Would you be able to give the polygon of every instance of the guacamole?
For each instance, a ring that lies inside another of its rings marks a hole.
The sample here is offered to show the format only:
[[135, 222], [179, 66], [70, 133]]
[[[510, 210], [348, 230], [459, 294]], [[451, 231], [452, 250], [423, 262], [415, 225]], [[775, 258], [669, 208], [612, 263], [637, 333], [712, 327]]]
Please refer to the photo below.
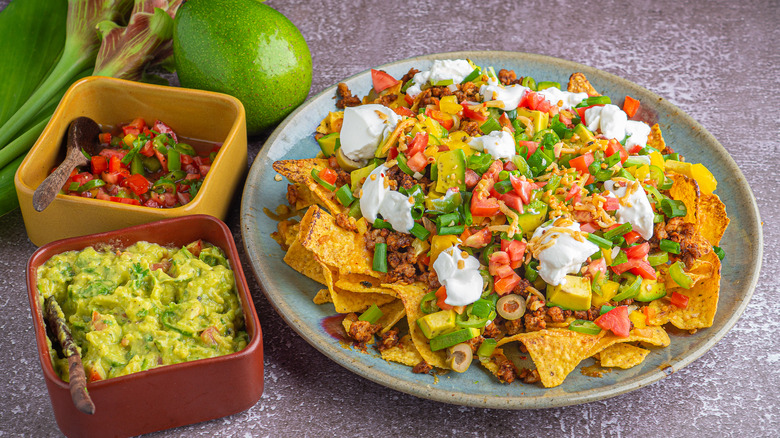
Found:
[[[224, 254], [219, 248], [197, 240], [183, 248], [169, 248], [146, 242], [139, 242], [123, 250], [89, 247], [81, 251], [71, 251], [55, 255], [37, 270], [37, 283], [41, 305], [46, 298], [53, 295], [61, 306], [75, 342], [79, 347], [88, 381], [95, 381], [129, 374], [165, 365], [224, 355], [242, 350], [248, 343], [240, 300], [237, 295], [234, 275]], [[52, 348], [51, 355], [54, 368], [64, 380], [68, 380], [68, 361]]]

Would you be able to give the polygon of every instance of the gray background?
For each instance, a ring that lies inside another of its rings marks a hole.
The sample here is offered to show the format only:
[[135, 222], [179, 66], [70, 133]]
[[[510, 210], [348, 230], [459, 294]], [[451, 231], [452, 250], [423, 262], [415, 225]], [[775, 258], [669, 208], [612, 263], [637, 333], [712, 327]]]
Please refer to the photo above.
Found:
[[[696, 119], [722, 143], [745, 174], [761, 209], [765, 245], [762, 276], [744, 315], [721, 342], [688, 367], [648, 387], [601, 402], [549, 410], [505, 411], [461, 407], [423, 400], [385, 388], [354, 375], [329, 360], [297, 336], [273, 310], [245, 264], [265, 338], [265, 393], [253, 408], [233, 416], [154, 434], [158, 436], [286, 436], [290, 435], [477, 436], [777, 436], [780, 419], [780, 326], [777, 309], [778, 283], [769, 277], [780, 260], [780, 250], [773, 244], [780, 236], [778, 129], [780, 53], [777, 47], [780, 4], [777, 0], [680, 2], [673, 0], [618, 2], [512, 1], [452, 2], [421, 0], [412, 2], [322, 1], [267, 1], [299, 27], [311, 49], [314, 67], [312, 95], [348, 76], [387, 62], [423, 54], [462, 50], [503, 50], [539, 53], [582, 63], [626, 78], [664, 97]], [[59, 436], [35, 351], [24, 281], [25, 263], [36, 248], [27, 238], [19, 211], [0, 218], [0, 436]], [[234, 198], [228, 222], [239, 244], [239, 192]], [[264, 137], [250, 139], [250, 161], [262, 146]], [[9, 1], [0, 0], [0, 9]]]

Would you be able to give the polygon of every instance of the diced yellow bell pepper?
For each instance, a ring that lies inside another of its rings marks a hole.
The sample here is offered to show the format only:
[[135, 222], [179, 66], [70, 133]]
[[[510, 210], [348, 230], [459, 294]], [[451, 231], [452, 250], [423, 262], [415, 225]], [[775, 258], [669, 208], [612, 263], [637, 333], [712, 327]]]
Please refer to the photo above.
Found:
[[643, 165], [638, 167], [634, 173], [634, 177], [635, 176], [637, 180], [641, 182], [647, 180], [650, 172], [650, 170], [648, 165]]
[[133, 143], [136, 139], [136, 136], [135, 136], [131, 134], [127, 134], [123, 139], [123, 141], [127, 146], [132, 148], [133, 147]]
[[651, 152], [650, 154], [651, 164], [658, 167], [662, 170], [666, 169], [665, 168], [663, 155], [659, 152]]
[[445, 250], [457, 244], [459, 240], [459, 237], [454, 235], [436, 235], [431, 238], [431, 255], [430, 262], [429, 266], [433, 266], [433, 264], [440, 253]]
[[635, 328], [646, 328], [646, 316], [641, 312], [635, 310], [629, 314], [629, 318], [633, 324]]
[[717, 187], [717, 181], [710, 171], [701, 163], [696, 163], [691, 166], [691, 172], [693, 177], [699, 185], [700, 189], [703, 194], [712, 194]]
[[439, 107], [442, 112], [449, 114], [455, 114], [463, 110], [462, 105], [458, 104], [456, 95], [451, 95], [449, 96], [445, 96], [440, 99]]

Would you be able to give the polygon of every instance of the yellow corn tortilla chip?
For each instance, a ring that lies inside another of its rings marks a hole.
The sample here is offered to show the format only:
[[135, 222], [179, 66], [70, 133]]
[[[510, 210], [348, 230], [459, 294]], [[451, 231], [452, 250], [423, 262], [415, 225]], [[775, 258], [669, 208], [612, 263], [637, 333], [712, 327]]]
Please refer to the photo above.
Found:
[[661, 130], [657, 123], [651, 127], [651, 131], [649, 135], [648, 134], [647, 146], [654, 148], [660, 152], [663, 152], [666, 148], [665, 140], [663, 138]]
[[588, 80], [583, 73], [579, 72], [572, 74], [569, 79], [567, 90], [573, 93], [585, 92], [590, 96], [599, 96], [599, 94]]
[[335, 273], [325, 264], [321, 262], [320, 263], [325, 282], [328, 287], [335, 309], [339, 313], [361, 312], [365, 310], [373, 304], [380, 306], [394, 300], [394, 296], [374, 293], [359, 293], [347, 291], [334, 286]]
[[278, 234], [281, 236], [283, 244], [283, 248], [288, 249], [293, 243], [297, 239], [299, 232], [300, 228], [300, 224], [296, 221], [290, 220], [282, 220], [277, 225]]
[[328, 160], [323, 158], [311, 158], [313, 159], [289, 160], [274, 161], [273, 166], [274, 170], [287, 178], [291, 181], [305, 186], [316, 198], [319, 204], [329, 210], [333, 214], [344, 213], [348, 210], [343, 205], [336, 201], [334, 192], [329, 191], [312, 179], [311, 173], [313, 169], [322, 169], [328, 167]]
[[635, 328], [630, 331], [628, 337], [619, 337], [609, 332], [601, 332], [606, 334], [594, 345], [588, 353], [589, 357], [601, 352], [612, 345], [629, 342], [641, 342], [654, 345], [660, 347], [664, 347], [669, 345], [671, 341], [663, 327], [653, 325], [643, 328]]
[[721, 239], [730, 221], [726, 214], [725, 206], [718, 196], [713, 194], [705, 194], [700, 197], [698, 208], [698, 228], [701, 235], [711, 244], [716, 246], [719, 245]]
[[503, 345], [509, 342], [518, 341], [524, 344], [532, 360], [536, 366], [543, 386], [548, 387], [554, 387], [560, 385], [571, 371], [584, 359], [591, 356], [590, 352], [604, 336], [604, 330], [598, 335], [589, 335], [565, 329], [547, 329], [539, 331], [522, 333], [504, 338], [498, 341], [497, 346]]
[[339, 288], [353, 292], [357, 292], [364, 293], [369, 292], [387, 294], [398, 297], [397, 292], [391, 288], [383, 287], [380, 280], [374, 277], [358, 274], [340, 274], [338, 279], [335, 284]]
[[702, 258], [692, 270], [694, 274], [702, 278], [690, 290], [679, 287], [674, 287], [667, 290], [668, 297], [675, 291], [689, 298], [688, 306], [684, 309], [672, 305], [666, 297], [653, 301], [648, 305], [656, 312], [650, 320], [651, 325], [661, 325], [669, 322], [676, 327], [685, 330], [704, 328], [712, 326], [717, 308], [721, 274], [721, 262], [713, 251]]
[[478, 357], [481, 365], [485, 368], [492, 374], [500, 381], [505, 382], [499, 374], [500, 367], [498, 363], [502, 363], [505, 361], [512, 361], [508, 359], [501, 348], [496, 348], [490, 357]]
[[365, 246], [365, 236], [342, 229], [336, 225], [334, 217], [318, 206], [311, 206], [301, 221], [299, 239], [301, 245], [317, 256], [322, 263], [332, 267], [337, 267], [340, 273], [362, 274], [379, 278], [380, 273], [373, 271], [371, 262], [372, 256]]
[[322, 273], [322, 268], [315, 258], [313, 253], [304, 247], [298, 238], [290, 246], [283, 260], [291, 267], [300, 273], [305, 275], [313, 280], [325, 285], [325, 279]]
[[406, 314], [405, 308], [402, 300], [396, 299], [386, 304], [379, 306], [383, 314], [383, 316], [376, 322], [382, 325], [381, 333], [385, 333], [398, 323]]
[[295, 188], [297, 193], [296, 201], [294, 207], [296, 211], [300, 210], [315, 204], [317, 200], [314, 195], [311, 191], [306, 185], [299, 183], [294, 183]]
[[672, 173], [671, 177], [674, 181], [673, 185], [669, 191], [671, 197], [675, 200], [682, 201], [686, 207], [687, 212], [684, 218], [685, 222], [697, 223], [697, 212], [699, 203], [700, 193], [697, 183], [693, 179], [681, 174]]
[[320, 305], [318, 304], [332, 303], [332, 300], [329, 289], [325, 288], [319, 290], [313, 299], [314, 303]]
[[627, 369], [635, 366], [641, 364], [650, 351], [643, 348], [624, 343], [621, 343], [610, 346], [599, 353], [600, 357], [600, 363], [602, 367], [614, 367]]
[[417, 319], [424, 316], [420, 308], [420, 303], [422, 299], [427, 293], [427, 287], [421, 283], [414, 283], [409, 285], [399, 284], [389, 284], [383, 285], [395, 290], [403, 301], [406, 312], [409, 329], [409, 333], [415, 346], [424, 360], [430, 365], [435, 367], [447, 369], [451, 368], [446, 364], [446, 351], [431, 351], [429, 341], [419, 329], [416, 323]]
[[385, 360], [399, 363], [411, 367], [413, 367], [422, 361], [423, 358], [416, 348], [409, 333], [401, 338], [398, 344], [391, 348], [381, 351], [381, 357]]

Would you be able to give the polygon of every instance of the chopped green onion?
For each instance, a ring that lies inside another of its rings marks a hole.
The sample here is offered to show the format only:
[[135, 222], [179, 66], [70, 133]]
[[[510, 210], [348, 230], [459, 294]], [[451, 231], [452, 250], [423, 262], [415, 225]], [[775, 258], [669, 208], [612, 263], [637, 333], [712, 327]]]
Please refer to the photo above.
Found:
[[602, 315], [614, 309], [617, 306], [602, 305], [600, 309], [600, 315]]
[[494, 187], [497, 192], [501, 194], [505, 194], [508, 193], [513, 190], [513, 185], [512, 187], [511, 181], [505, 180], [504, 181], [500, 181], [494, 184]]
[[639, 294], [642, 281], [642, 276], [635, 276], [634, 278], [629, 280], [626, 284], [620, 286], [621, 292], [614, 296], [612, 300], [617, 302], [632, 298]]
[[573, 331], [586, 334], [595, 335], [599, 334], [601, 332], [601, 328], [593, 322], [586, 320], [578, 319], [571, 322], [568, 328]]
[[480, 357], [490, 357], [493, 353], [497, 345], [496, 339], [492, 338], [485, 338], [480, 345], [477, 351], [477, 355]]
[[353, 195], [349, 185], [345, 184], [335, 192], [337, 198], [340, 203], [346, 207], [350, 206], [355, 199]]
[[664, 199], [660, 204], [661, 209], [667, 218], [680, 217], [687, 215], [687, 208], [683, 202], [671, 199]]
[[492, 118], [488, 118], [480, 127], [480, 130], [486, 135], [494, 131], [498, 131], [502, 129], [501, 126], [497, 120]]
[[580, 108], [595, 105], [603, 105], [611, 103], [611, 99], [607, 96], [590, 96], [582, 101], [581, 103], [576, 106], [576, 108]]
[[673, 280], [680, 286], [686, 289], [690, 289], [693, 285], [693, 281], [689, 275], [684, 271], [684, 265], [680, 260], [671, 265], [669, 269], [669, 273]]
[[501, 170], [503, 171], [500, 171], [498, 177], [499, 177], [499, 181], [505, 181], [509, 179], [510, 174], [511, 173], [505, 170]]
[[722, 261], [726, 254], [725, 253], [725, 252], [721, 247], [717, 246], [713, 246], [713, 250], [720, 260]]
[[662, 265], [667, 263], [669, 259], [667, 252], [655, 252], [657, 253], [652, 253], [648, 255], [648, 261], [651, 266], [657, 266]]
[[438, 232], [438, 235], [459, 235], [463, 233], [465, 229], [464, 225], [457, 225], [453, 226], [449, 226], [441, 227], [440, 228]]
[[664, 216], [661, 214], [656, 213], [654, 214], [653, 223], [659, 223], [664, 222]]
[[373, 270], [379, 272], [387, 272], [387, 243], [376, 243], [375, 245], [373, 261]]
[[525, 265], [525, 277], [527, 281], [534, 282], [539, 276], [539, 272], [535, 269], [539, 262], [533, 259], [530, 263]]
[[605, 249], [609, 249], [612, 248], [612, 243], [611, 241], [598, 236], [592, 233], [588, 233], [587, 235], [587, 239], [601, 248]]
[[661, 190], [668, 190], [672, 187], [674, 183], [672, 179], [665, 176], [663, 182], [658, 185], [658, 189]]
[[379, 229], [393, 229], [391, 224], [388, 222], [380, 218], [377, 218], [372, 225], [373, 225], [374, 228]]
[[409, 232], [418, 239], [424, 241], [432, 234], [428, 230], [418, 223], [415, 222], [413, 226]]
[[659, 243], [659, 248], [660, 250], [675, 254], [680, 254], [681, 248], [679, 243], [666, 239], [662, 239]]
[[466, 76], [461, 82], [461, 84], [472, 81], [481, 75], [481, 71], [480, 67], [476, 67], [473, 71]]
[[360, 207], [360, 202], [356, 202], [351, 205], [351, 206], [349, 210], [348, 215], [356, 219], [360, 219], [362, 216], [362, 211]]
[[629, 223], [625, 223], [611, 230], [606, 231], [602, 236], [606, 239], [611, 239], [617, 236], [621, 236], [633, 230], [633, 226]]
[[453, 212], [454, 213], [449, 213], [441, 215], [436, 219], [436, 223], [439, 228], [447, 226], [452, 226], [458, 224], [460, 218], [457, 213]]
[[331, 191], [335, 190], [335, 186], [325, 181], [321, 178], [319, 177], [318, 170], [317, 168], [313, 168], [311, 171], [311, 175], [314, 180], [319, 184], [328, 190]]
[[358, 320], [363, 321], [369, 322], [370, 324], [374, 324], [383, 316], [383, 312], [381, 310], [376, 304], [372, 304], [369, 308], [358, 317]]

